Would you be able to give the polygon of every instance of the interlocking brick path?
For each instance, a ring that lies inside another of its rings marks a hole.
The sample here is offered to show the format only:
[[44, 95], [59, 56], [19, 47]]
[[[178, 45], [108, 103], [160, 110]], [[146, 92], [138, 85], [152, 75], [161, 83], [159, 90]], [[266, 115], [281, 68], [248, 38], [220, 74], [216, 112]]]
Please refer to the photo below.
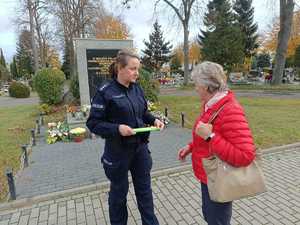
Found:
[[[85, 185], [93, 184], [106, 180], [102, 166], [99, 159], [102, 154], [104, 146], [104, 139], [98, 138], [93, 140], [87, 139], [81, 143], [56, 143], [48, 146], [42, 138], [41, 138], [37, 146], [34, 147], [29, 159], [30, 163], [29, 167], [19, 173], [16, 182], [17, 199], [39, 195], [68, 189]], [[186, 144], [191, 137], [191, 131], [174, 125], [169, 125], [166, 129], [160, 132], [151, 132], [149, 148], [152, 152], [153, 164], [153, 171], [160, 169], [181, 165], [177, 158], [177, 152], [179, 148]], [[43, 129], [41, 133], [46, 132]]]
[[[266, 224], [275, 225], [300, 225], [300, 148], [296, 148], [281, 152], [266, 154], [263, 157], [264, 161], [263, 168], [267, 179], [268, 191], [258, 196], [245, 199], [234, 202], [234, 207], [232, 225], [262, 225]], [[107, 189], [100, 190], [73, 195], [46, 201], [13, 210], [0, 211], [0, 225], [69, 225], [73, 224], [84, 225], [109, 225], [107, 198]], [[170, 173], [166, 175], [153, 178], [152, 183], [155, 205], [155, 210], [161, 225], [200, 225], [205, 223], [202, 217], [200, 187], [191, 170], [187, 170], [176, 173]], [[132, 185], [130, 185], [130, 191], [128, 195], [128, 208], [129, 216], [128, 225], [141, 225], [141, 220], [138, 212], [133, 190]]]

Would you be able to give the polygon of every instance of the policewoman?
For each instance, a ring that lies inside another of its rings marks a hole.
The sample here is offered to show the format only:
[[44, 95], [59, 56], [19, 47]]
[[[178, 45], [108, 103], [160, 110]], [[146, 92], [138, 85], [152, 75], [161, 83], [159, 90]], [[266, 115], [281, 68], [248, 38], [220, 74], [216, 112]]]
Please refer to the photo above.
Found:
[[114, 77], [111, 81], [99, 88], [92, 101], [90, 114], [86, 124], [92, 133], [99, 135], [105, 139], [105, 146], [101, 161], [106, 175], [110, 182], [109, 200], [108, 198], [110, 221], [112, 225], [126, 225], [128, 217], [127, 206], [127, 195], [129, 187], [128, 176], [128, 171], [130, 171], [137, 201], [139, 212], [140, 212], [143, 225], [159, 225], [158, 221], [154, 213], [153, 197], [152, 195], [150, 171], [152, 167], [152, 160], [148, 146], [149, 133], [141, 133], [135, 134], [133, 128], [143, 127], [146, 125], [153, 125], [161, 129], [164, 129], [164, 124], [148, 112], [147, 105], [143, 91], [136, 81], [139, 75], [138, 71], [140, 66], [140, 62], [139, 57], [129, 50], [120, 50], [116, 58], [114, 68], [111, 72]]

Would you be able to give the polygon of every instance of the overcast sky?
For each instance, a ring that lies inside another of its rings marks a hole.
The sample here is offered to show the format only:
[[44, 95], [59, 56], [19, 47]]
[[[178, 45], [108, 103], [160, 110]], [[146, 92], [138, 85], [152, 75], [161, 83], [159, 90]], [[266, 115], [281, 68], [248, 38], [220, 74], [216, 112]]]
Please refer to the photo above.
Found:
[[[183, 41], [183, 35], [181, 27], [177, 24], [172, 22], [172, 17], [171, 19], [167, 10], [156, 14], [153, 13], [153, 0], [147, 0], [139, 1], [139, 4], [134, 4], [129, 10], [125, 9], [119, 9], [112, 5], [110, 0], [107, 0], [105, 6], [109, 11], [113, 11], [115, 15], [122, 15], [123, 18], [128, 25], [134, 41], [134, 44], [139, 50], [144, 48], [143, 39], [148, 40], [149, 34], [151, 31], [153, 22], [157, 18], [162, 26], [162, 28], [166, 40], [171, 41], [175, 45]], [[12, 20], [15, 14], [15, 8], [17, 5], [18, 0], [0, 0], [0, 49], [1, 47], [8, 62], [15, 53], [17, 38], [15, 34], [15, 29], [12, 23]], [[277, 6], [269, 3], [273, 0], [253, 0], [253, 4], [255, 11], [255, 20], [259, 26], [259, 31], [262, 32], [270, 25], [275, 15]], [[190, 30], [190, 38], [194, 37], [199, 31], [199, 25], [195, 25]], [[165, 5], [162, 2], [160, 6]], [[170, 8], [168, 12], [172, 12]], [[277, 0], [272, 2], [278, 2]]]

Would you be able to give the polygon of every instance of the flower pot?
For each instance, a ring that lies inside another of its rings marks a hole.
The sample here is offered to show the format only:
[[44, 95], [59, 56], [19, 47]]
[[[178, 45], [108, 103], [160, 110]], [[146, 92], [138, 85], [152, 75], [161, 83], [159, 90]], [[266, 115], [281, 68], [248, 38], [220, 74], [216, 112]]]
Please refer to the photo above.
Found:
[[73, 138], [74, 142], [82, 142], [83, 140], [83, 136], [76, 136]]

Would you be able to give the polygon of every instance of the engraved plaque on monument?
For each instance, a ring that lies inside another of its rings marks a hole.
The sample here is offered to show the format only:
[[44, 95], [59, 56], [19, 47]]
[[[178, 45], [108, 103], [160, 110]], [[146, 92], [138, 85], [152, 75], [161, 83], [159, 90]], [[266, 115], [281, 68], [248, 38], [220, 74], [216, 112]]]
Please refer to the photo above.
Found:
[[120, 49], [129, 48], [133, 47], [133, 40], [102, 40], [96, 39], [74, 38], [74, 46], [76, 62], [76, 71], [78, 75], [79, 80], [80, 96], [81, 105], [89, 105], [92, 97], [93, 97], [96, 91], [98, 86], [105, 80], [110, 78], [108, 71], [110, 65]]
[[89, 93], [91, 98], [95, 95], [97, 88], [98, 87], [105, 81], [111, 79], [111, 77], [109, 73], [109, 66], [111, 65], [119, 50], [115, 49], [101, 49], [103, 50], [95, 49], [88, 49], [86, 50], [87, 60], [88, 80], [89, 86]]

